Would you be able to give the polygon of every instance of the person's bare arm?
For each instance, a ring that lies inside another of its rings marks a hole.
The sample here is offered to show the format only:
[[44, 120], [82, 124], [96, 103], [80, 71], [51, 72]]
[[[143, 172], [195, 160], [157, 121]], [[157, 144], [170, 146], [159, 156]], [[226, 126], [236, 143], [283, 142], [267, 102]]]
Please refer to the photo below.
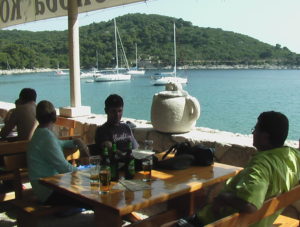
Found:
[[0, 137], [5, 139], [12, 131], [16, 125], [17, 123], [15, 110], [13, 110], [6, 120], [5, 123], [4, 127], [2, 128], [0, 133]]
[[213, 208], [214, 212], [219, 215], [222, 211], [221, 212], [221, 208], [227, 207], [226, 206], [234, 208], [240, 211], [240, 212], [251, 213], [255, 212], [258, 209], [254, 205], [246, 201], [235, 196], [233, 193], [229, 192], [222, 192], [215, 198], [213, 204]]

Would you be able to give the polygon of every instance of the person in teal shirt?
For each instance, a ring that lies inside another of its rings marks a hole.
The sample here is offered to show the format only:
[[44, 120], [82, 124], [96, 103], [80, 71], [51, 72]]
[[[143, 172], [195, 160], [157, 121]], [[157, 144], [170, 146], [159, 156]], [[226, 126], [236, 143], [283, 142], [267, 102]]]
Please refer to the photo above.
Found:
[[65, 159], [63, 151], [64, 148], [79, 148], [81, 152], [87, 153], [86, 147], [80, 139], [70, 140], [59, 140], [53, 132], [52, 128], [56, 120], [56, 112], [54, 107], [51, 102], [44, 100], [37, 105], [36, 112], [36, 117], [39, 123], [28, 146], [27, 158], [29, 178], [31, 184], [34, 192], [37, 196], [40, 202], [53, 205], [55, 204], [78, 205], [77, 201], [59, 193], [39, 183], [39, 178], [47, 177], [62, 173], [75, 171], [78, 169], [73, 166]]
[[[272, 197], [288, 191], [300, 182], [300, 151], [294, 148], [283, 146], [288, 134], [289, 123], [287, 117], [281, 113], [273, 111], [261, 113], [253, 130], [253, 144], [258, 151], [251, 160], [249, 164], [236, 176], [227, 181], [224, 188], [214, 200], [211, 204], [209, 204], [199, 211], [194, 215], [166, 225], [164, 226], [182, 226], [186, 227], [197, 226], [202, 226], [237, 212], [243, 212], [250, 213], [254, 212], [262, 207], [264, 201]], [[273, 215], [265, 218], [250, 227], [266, 227], [271, 226], [282, 210]]]

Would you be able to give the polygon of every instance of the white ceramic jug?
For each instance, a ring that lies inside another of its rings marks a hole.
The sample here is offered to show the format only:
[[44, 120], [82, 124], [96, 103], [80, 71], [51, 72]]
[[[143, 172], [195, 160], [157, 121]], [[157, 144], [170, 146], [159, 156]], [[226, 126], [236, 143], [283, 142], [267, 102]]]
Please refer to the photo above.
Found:
[[168, 133], [182, 133], [189, 132], [195, 125], [197, 120], [200, 116], [200, 105], [197, 99], [189, 95], [186, 91], [182, 90], [181, 84], [177, 84], [171, 83], [166, 85], [166, 90], [155, 94], [153, 97], [151, 111], [151, 121], [154, 128], [158, 131]]

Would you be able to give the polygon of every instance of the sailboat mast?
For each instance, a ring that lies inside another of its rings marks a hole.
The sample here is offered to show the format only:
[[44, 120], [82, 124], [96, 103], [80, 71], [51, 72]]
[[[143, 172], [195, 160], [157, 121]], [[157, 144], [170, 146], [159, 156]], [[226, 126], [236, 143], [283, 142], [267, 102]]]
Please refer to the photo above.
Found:
[[122, 41], [119, 31], [118, 27], [116, 27], [117, 29], [117, 40], [119, 37], [119, 39], [121, 46], [122, 52], [125, 62], [127, 69], [128, 70], [129, 70], [129, 66], [125, 51]]
[[115, 33], [115, 41], [116, 55], [116, 63], [117, 75], [119, 73], [118, 60], [118, 52], [117, 37], [117, 32], [116, 21], [114, 17], [114, 21]]
[[11, 68], [8, 61], [8, 58], [6, 58], [7, 68], [7, 70], [11, 70]]
[[176, 62], [176, 27], [174, 22], [174, 74], [176, 78], [176, 67], [177, 69]]
[[98, 50], [96, 50], [96, 68], [98, 71]]
[[138, 68], [137, 61], [137, 43], [135, 44], [136, 48], [136, 70]]

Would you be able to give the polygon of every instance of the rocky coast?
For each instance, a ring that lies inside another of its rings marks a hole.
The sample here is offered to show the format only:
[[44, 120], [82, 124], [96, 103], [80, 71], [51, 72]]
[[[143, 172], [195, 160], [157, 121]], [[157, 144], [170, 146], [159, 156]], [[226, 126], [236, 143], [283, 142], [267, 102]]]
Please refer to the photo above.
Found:
[[36, 69], [18, 69], [4, 70], [0, 70], [0, 75], [4, 75], [21, 74], [33, 73], [46, 72], [51, 72], [56, 71], [56, 69], [44, 68], [38, 68]]
[[[300, 66], [296, 66], [292, 65], [291, 66], [285, 65], [283, 65], [261, 64], [263, 65], [197, 65], [193, 66], [189, 65], [181, 66], [178, 67], [179, 70], [192, 69], [215, 70], [236, 70], [255, 69], [276, 70], [300, 70]], [[0, 75], [25, 74], [29, 73], [48, 72], [53, 72], [57, 70], [58, 69], [44, 68], [37, 68], [35, 69], [18, 69], [4, 70], [0, 70]], [[160, 68], [158, 69], [171, 69], [172, 67], [173, 66], [169, 66]], [[147, 69], [155, 70], [159, 68], [142, 68]], [[67, 69], [62, 69], [65, 70], [69, 70]], [[109, 70], [111, 69], [106, 69]]]
[[236, 70], [243, 69], [256, 69], [275, 70], [291, 70], [291, 69], [295, 70], [299, 70], [300, 68], [300, 66], [296, 66], [292, 65], [291, 66], [287, 65], [277, 65], [267, 64], [263, 64], [261, 65], [207, 65], [189, 66], [183, 66], [178, 68], [181, 69], [205, 69], [218, 70], [222, 69], [222, 70], [226, 69], [231, 70], [238, 69]]

